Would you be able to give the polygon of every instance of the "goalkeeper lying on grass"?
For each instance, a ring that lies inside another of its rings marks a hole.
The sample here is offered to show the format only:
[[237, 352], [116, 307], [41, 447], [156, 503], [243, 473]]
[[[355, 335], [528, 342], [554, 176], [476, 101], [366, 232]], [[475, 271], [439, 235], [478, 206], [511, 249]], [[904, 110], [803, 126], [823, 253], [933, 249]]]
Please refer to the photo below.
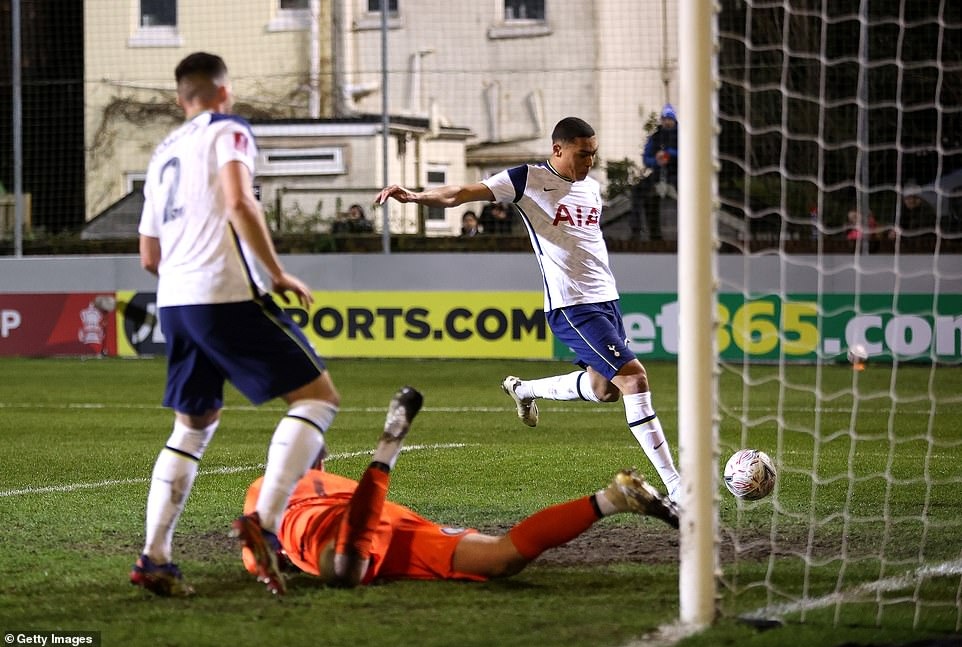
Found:
[[[505, 534], [496, 537], [471, 529], [446, 527], [426, 519], [407, 508], [386, 500], [390, 472], [399, 456], [403, 440], [423, 402], [420, 392], [404, 386], [390, 402], [384, 429], [371, 461], [359, 482], [324, 471], [320, 458], [296, 485], [276, 537], [274, 557], [290, 567], [321, 577], [329, 585], [351, 587], [381, 579], [452, 579], [477, 580], [514, 575], [544, 551], [561, 545], [579, 536], [603, 516], [631, 512], [656, 517], [677, 528], [678, 518], [674, 506], [633, 470], [621, 470], [607, 487], [591, 495], [548, 507], [522, 520]], [[248, 488], [244, 512], [253, 512], [261, 483], [259, 478]], [[258, 556], [243, 547], [243, 560], [248, 570], [258, 575]]]

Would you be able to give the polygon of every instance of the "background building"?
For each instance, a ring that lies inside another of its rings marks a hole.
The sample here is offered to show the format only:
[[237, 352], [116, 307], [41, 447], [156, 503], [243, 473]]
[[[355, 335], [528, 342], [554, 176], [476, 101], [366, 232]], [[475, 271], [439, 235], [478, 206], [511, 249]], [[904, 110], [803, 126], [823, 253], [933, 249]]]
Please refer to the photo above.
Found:
[[[393, 132], [387, 181], [419, 186], [478, 179], [505, 166], [546, 157], [552, 125], [563, 116], [578, 115], [592, 123], [599, 133], [601, 159], [639, 158], [646, 120], [674, 91], [674, 43], [665, 35], [674, 33], [673, 3], [638, 3], [627, 0], [600, 0], [590, 3], [555, 3], [533, 0], [456, 0], [452, 3], [389, 1], [387, 96], [392, 123], [422, 124]], [[201, 49], [220, 53], [228, 63], [238, 100], [237, 112], [266, 127], [267, 122], [296, 120], [309, 131], [304, 120], [319, 119], [329, 133], [339, 119], [346, 129], [359, 120], [373, 125], [364, 132], [373, 140], [350, 155], [338, 172], [318, 171], [316, 189], [325, 192], [348, 186], [367, 191], [382, 184], [378, 125], [369, 118], [382, 112], [381, 17], [379, 0], [336, 0], [312, 4], [307, 0], [215, 0], [205, 3], [170, 0], [100, 0], [85, 3], [85, 31], [84, 114], [86, 183], [84, 217], [89, 220], [138, 187], [155, 143], [181, 119], [173, 100], [172, 69], [185, 54]], [[391, 205], [391, 220], [408, 232], [412, 222], [425, 221], [428, 233], [457, 233], [461, 211], [418, 213], [416, 206]], [[319, 218], [333, 219], [335, 206], [355, 199], [328, 195]], [[273, 174], [258, 180], [273, 197], [273, 186], [286, 183], [283, 175]], [[282, 146], [307, 149], [316, 144], [287, 137]], [[293, 182], [304, 192], [312, 174], [303, 169]]]

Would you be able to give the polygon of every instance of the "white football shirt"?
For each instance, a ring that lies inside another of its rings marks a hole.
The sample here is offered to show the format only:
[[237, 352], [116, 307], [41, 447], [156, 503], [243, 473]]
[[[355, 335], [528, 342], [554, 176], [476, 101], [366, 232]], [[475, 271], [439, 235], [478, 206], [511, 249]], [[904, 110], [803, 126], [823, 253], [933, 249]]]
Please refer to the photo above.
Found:
[[502, 171], [482, 182], [491, 189], [496, 201], [517, 203], [544, 278], [544, 310], [548, 311], [566, 306], [611, 301], [619, 298], [614, 277], [609, 267], [608, 253], [601, 229], [602, 201], [598, 182], [592, 178], [572, 182], [559, 174], [548, 164], [538, 165], [529, 164]]
[[161, 250], [157, 296], [157, 307], [246, 301], [265, 290], [254, 263], [254, 257], [230, 226], [223, 193], [218, 184], [218, 172], [227, 162], [240, 161], [254, 174], [255, 142], [249, 124], [241, 118], [205, 111], [171, 133], [156, 149], [149, 164], [144, 188], [145, 202], [139, 227], [139, 234], [159, 239]]

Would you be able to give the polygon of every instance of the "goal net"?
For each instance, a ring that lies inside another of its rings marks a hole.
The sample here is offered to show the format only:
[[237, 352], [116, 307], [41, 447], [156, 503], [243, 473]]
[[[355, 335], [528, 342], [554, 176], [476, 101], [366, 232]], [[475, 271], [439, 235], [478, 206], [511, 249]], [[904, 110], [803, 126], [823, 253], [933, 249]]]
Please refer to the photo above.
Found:
[[773, 495], [755, 502], [737, 500], [719, 487], [718, 586], [721, 613], [753, 620], [907, 626], [958, 632], [962, 621], [962, 255], [962, 4], [946, 1], [723, 0], [718, 16], [718, 159], [718, 399], [719, 467], [740, 447], [766, 450], [777, 464], [778, 480]]

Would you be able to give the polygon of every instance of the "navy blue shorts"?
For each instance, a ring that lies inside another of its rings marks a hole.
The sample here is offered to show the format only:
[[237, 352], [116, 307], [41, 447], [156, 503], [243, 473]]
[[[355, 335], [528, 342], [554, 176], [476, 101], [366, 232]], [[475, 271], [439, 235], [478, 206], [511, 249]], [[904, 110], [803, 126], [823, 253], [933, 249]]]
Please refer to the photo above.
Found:
[[311, 382], [326, 369], [324, 362], [315, 352], [303, 333], [288, 315], [278, 307], [270, 295], [265, 295], [256, 301], [203, 305], [172, 306], [160, 308], [159, 318], [165, 339], [168, 362], [167, 384], [163, 404], [181, 413], [196, 415], [222, 407], [224, 381], [229, 381], [254, 404], [260, 404], [290, 392]]
[[637, 357], [628, 347], [628, 341], [618, 301], [569, 306], [553, 310], [545, 315], [555, 337], [565, 343], [576, 355], [576, 363], [584, 368], [589, 366], [611, 380], [624, 365]]

